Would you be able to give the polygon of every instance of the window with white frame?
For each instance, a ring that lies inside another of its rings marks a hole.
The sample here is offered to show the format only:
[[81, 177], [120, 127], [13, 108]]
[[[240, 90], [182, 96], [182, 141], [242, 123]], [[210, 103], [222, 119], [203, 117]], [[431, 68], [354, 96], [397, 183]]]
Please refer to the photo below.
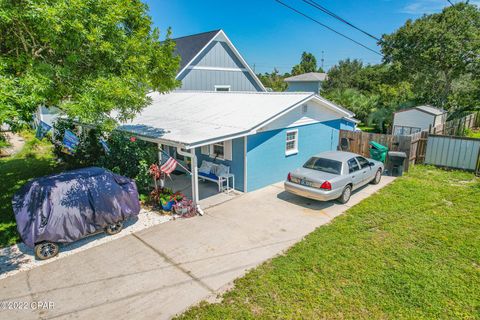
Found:
[[298, 130], [290, 130], [286, 132], [286, 147], [285, 152], [286, 150], [286, 155], [290, 155], [293, 154], [298, 153]]
[[223, 141], [210, 145], [212, 146], [212, 150], [211, 153], [216, 157], [221, 158], [219, 159], [224, 159], [225, 153], [225, 148], [224, 143]]
[[221, 160], [226, 160], [231, 161], [232, 159], [232, 140], [224, 140], [226, 141], [218, 142], [213, 144], [207, 145], [202, 146], [200, 150], [201, 154], [209, 156], [211, 158], [213, 158]]
[[221, 91], [226, 92], [230, 91], [231, 87], [230, 85], [215, 85], [215, 91]]

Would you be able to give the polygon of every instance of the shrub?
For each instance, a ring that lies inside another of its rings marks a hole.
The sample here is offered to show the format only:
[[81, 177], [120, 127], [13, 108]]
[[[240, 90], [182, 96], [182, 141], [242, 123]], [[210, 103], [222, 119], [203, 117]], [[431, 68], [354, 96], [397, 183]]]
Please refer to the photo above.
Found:
[[[53, 140], [55, 146], [54, 151], [55, 155], [65, 163], [69, 169], [93, 166], [97, 166], [100, 164], [102, 156], [105, 154], [103, 149], [99, 142], [99, 139], [102, 134], [100, 130], [95, 128], [84, 128], [81, 130], [77, 127], [75, 125], [72, 120], [59, 119], [55, 124]], [[77, 147], [76, 152], [72, 155], [67, 154], [62, 151], [62, 143], [65, 130], [69, 130], [76, 134], [79, 139], [79, 143]]]
[[[157, 145], [153, 143], [148, 142], [137, 139], [126, 133], [114, 130], [108, 134], [103, 132], [97, 128], [92, 128], [80, 130], [71, 120], [65, 120], [63, 119], [56, 122], [54, 135], [55, 153], [57, 157], [67, 164], [69, 169], [91, 166], [100, 166], [108, 169], [118, 174], [126, 176], [135, 179], [140, 193], [148, 192], [152, 179], [149, 173], [149, 165], [158, 162]], [[71, 155], [62, 152], [62, 143], [65, 130], [69, 130], [75, 133], [80, 140], [75, 154]], [[108, 135], [107, 144], [110, 150], [107, 154], [99, 142], [100, 138]]]
[[156, 144], [136, 139], [128, 134], [120, 131], [112, 131], [107, 141], [110, 150], [109, 154], [102, 157], [101, 165], [119, 174], [132, 178], [136, 178], [142, 172], [142, 180], [146, 181], [146, 175], [148, 175], [148, 168], [149, 164], [158, 162], [157, 146]]

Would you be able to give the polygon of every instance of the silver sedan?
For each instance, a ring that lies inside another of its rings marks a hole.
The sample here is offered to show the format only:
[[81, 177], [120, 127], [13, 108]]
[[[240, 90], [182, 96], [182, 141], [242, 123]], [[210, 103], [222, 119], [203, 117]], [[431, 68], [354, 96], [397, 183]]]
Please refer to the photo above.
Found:
[[329, 151], [321, 153], [310, 158], [303, 166], [289, 173], [284, 185], [286, 191], [304, 197], [322, 201], [327, 201], [336, 199], [343, 204], [349, 201], [352, 191], [368, 183], [379, 184], [384, 167], [382, 162], [369, 159], [354, 153], [339, 151]]

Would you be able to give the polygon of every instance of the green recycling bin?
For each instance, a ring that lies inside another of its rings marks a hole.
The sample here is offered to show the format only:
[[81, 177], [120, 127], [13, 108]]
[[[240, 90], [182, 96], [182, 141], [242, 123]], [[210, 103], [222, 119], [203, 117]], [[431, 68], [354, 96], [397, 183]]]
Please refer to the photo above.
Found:
[[369, 142], [370, 148], [370, 155], [372, 159], [385, 163], [386, 157], [388, 152], [388, 148], [374, 141]]

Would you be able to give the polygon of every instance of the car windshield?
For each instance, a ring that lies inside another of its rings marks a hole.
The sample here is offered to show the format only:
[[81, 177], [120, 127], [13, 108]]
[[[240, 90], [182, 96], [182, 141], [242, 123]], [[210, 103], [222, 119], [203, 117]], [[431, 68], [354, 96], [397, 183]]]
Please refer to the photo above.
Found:
[[329, 173], [336, 174], [341, 174], [342, 163], [338, 161], [323, 158], [313, 157], [312, 157], [305, 163], [303, 167], [306, 168]]

